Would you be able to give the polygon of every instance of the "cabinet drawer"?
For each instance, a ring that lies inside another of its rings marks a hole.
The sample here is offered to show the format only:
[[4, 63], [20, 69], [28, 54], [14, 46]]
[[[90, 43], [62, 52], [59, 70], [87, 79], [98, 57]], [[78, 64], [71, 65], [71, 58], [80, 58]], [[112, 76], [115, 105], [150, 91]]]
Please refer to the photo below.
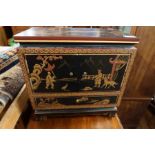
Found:
[[86, 108], [97, 108], [102, 107], [100, 108], [107, 107], [112, 107], [116, 106], [117, 98], [117, 96], [77, 96], [73, 97], [40, 97], [35, 98], [36, 108], [43, 109], [68, 109], [73, 108], [71, 109]]
[[52, 54], [25, 54], [25, 60], [32, 91], [36, 93], [40, 93], [63, 92], [84, 92], [88, 91], [89, 92], [93, 91], [97, 92], [104, 91], [116, 91], [120, 90], [123, 79], [128, 63], [130, 56], [129, 54], [85, 54]]

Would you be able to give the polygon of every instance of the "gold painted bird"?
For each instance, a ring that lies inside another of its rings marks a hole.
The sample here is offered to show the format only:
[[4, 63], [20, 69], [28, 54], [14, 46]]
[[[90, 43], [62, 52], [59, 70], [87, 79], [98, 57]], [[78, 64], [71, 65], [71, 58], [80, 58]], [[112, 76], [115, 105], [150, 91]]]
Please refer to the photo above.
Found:
[[65, 91], [67, 89], [68, 85], [69, 84], [65, 84], [65, 85], [61, 87], [61, 90]]

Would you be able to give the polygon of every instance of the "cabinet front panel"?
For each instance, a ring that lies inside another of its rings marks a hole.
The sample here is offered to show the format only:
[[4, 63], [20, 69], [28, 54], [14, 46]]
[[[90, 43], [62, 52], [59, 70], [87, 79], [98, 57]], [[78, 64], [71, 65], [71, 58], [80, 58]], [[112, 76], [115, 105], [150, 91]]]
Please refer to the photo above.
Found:
[[35, 98], [36, 107], [38, 108], [49, 109], [61, 109], [78, 108], [89, 108], [110, 107], [114, 107], [116, 104], [117, 100], [117, 96], [82, 96], [76, 97], [76, 96], [74, 97], [43, 97], [39, 97]]
[[54, 54], [25, 54], [25, 61], [31, 85], [32, 91], [36, 93], [40, 93], [63, 92], [89, 92], [93, 91], [97, 92], [106, 91], [119, 91], [123, 80], [124, 73], [125, 74], [128, 63], [130, 56], [129, 54], [71, 54], [58, 54], [60, 55]]

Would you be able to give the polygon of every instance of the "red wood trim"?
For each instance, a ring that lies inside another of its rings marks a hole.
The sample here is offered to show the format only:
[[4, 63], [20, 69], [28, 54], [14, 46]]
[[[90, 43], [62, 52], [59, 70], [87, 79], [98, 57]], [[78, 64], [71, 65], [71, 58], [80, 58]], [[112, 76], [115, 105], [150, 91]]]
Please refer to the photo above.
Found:
[[57, 40], [59, 41], [61, 40], [65, 42], [66, 41], [72, 40], [74, 43], [74, 41], [78, 42], [83, 41], [87, 42], [87, 41], [89, 42], [90, 41], [94, 42], [92, 41], [96, 42], [97, 41], [110, 41], [108, 42], [112, 41], [116, 41], [123, 42], [125, 41], [138, 43], [137, 42], [140, 40], [137, 38], [103, 38], [87, 37], [51, 37], [47, 36], [49, 37], [37, 36], [39, 37], [33, 36], [35, 37], [31, 36], [14, 36], [14, 40], [16, 41], [21, 40], [18, 42], [25, 42], [23, 41], [29, 42], [27, 41], [31, 42], [33, 40], [37, 40], [41, 41], [42, 39], [42, 42], [46, 42], [43, 40], [48, 40], [52, 42], [52, 40], [57, 41]]

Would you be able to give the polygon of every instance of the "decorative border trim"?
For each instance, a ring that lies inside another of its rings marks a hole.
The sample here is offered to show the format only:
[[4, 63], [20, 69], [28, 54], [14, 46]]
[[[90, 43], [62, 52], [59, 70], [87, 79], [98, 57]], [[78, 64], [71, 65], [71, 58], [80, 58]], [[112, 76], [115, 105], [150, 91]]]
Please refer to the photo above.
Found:
[[136, 48], [132, 47], [133, 48], [88, 48], [84, 47], [80, 48], [68, 48], [64, 47], [58, 48], [32, 48], [26, 47], [28, 48], [18, 48], [18, 54], [77, 54], [75, 55], [80, 54], [121, 54], [125, 55], [126, 54], [130, 54], [135, 51]]
[[102, 92], [90, 91], [92, 92], [86, 91], [88, 92], [64, 92], [66, 93], [60, 92], [58, 92], [54, 93], [56, 92], [50, 93], [33, 93], [33, 97], [61, 97], [59, 96], [63, 97], [66, 97], [71, 96], [69, 97], [80, 96], [116, 96], [120, 94], [120, 91], [106, 92]]
[[132, 52], [131, 57], [127, 65], [125, 74], [124, 75], [123, 82], [122, 80], [122, 85], [120, 91], [121, 89], [120, 94], [120, 98], [119, 96], [117, 106], [119, 106], [121, 102], [123, 95], [124, 94], [128, 79], [133, 65], [137, 52], [137, 51], [136, 47], [135, 50]]

